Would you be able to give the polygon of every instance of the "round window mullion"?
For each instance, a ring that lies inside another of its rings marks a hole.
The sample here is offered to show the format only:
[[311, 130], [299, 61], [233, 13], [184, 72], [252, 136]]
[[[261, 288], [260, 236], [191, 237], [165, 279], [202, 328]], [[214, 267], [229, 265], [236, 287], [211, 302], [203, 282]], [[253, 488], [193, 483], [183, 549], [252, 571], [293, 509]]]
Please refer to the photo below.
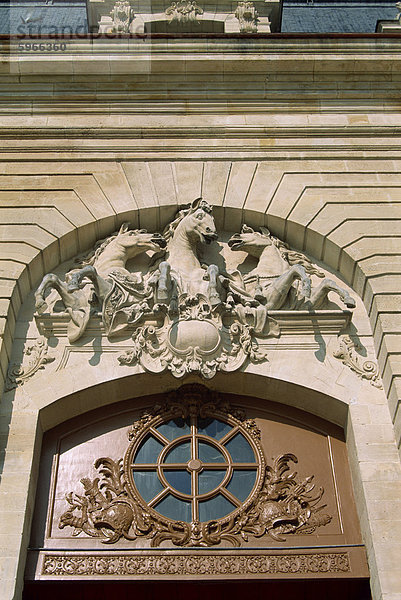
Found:
[[223, 446], [235, 436], [240, 430], [238, 426], [233, 426], [233, 428], [228, 432], [219, 440], [218, 439], [219, 444], [223, 445]]
[[167, 438], [156, 429], [152, 427], [149, 431], [153, 436], [165, 446], [166, 446], [171, 443], [170, 442]]
[[232, 504], [238, 508], [242, 505], [242, 502], [235, 496], [228, 491], [225, 487], [221, 487], [219, 491], [222, 495], [226, 497]]
[[[198, 492], [198, 471], [194, 469], [195, 470], [190, 471], [191, 475], [192, 491], [192, 521], [199, 521], [199, 515], [198, 498], [197, 500]], [[194, 461], [198, 460], [198, 453], [197, 434], [198, 428], [197, 417], [191, 417], [191, 460]]]
[[[235, 417], [217, 412], [216, 416], [183, 418], [168, 415], [163, 419], [159, 417], [154, 418], [136, 441], [131, 444], [131, 450], [126, 452], [125, 465], [129, 466], [129, 486], [133, 484], [135, 489], [134, 473], [139, 472], [138, 479], [144, 492], [148, 494], [148, 498], [139, 496], [140, 503], [166, 520], [191, 522], [228, 519], [231, 513], [235, 514], [249, 504], [252, 497], [261, 484], [264, 459], [259, 443], [247, 433]], [[160, 482], [159, 489], [144, 480], [146, 471], [153, 472]], [[140, 449], [149, 437], [153, 439], [144, 452]], [[143, 463], [136, 462], [140, 450]], [[157, 494], [150, 499], [150, 493], [154, 490]], [[154, 456], [155, 463], [151, 462]]]
[[153, 507], [170, 493], [170, 487], [166, 487], [165, 489], [161, 491], [158, 495], [149, 502], [148, 501], [148, 506], [151, 507]]

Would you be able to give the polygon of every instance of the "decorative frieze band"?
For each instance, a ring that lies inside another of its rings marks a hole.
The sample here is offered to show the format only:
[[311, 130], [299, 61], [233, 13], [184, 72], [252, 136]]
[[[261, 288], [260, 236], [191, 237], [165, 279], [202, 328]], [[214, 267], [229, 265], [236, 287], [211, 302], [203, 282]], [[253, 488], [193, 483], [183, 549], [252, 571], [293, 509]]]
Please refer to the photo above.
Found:
[[221, 575], [290, 574], [289, 575], [328, 573], [346, 573], [351, 571], [349, 555], [346, 551], [336, 553], [290, 554], [254, 554], [250, 556], [204, 555], [158, 555], [135, 556], [131, 554], [108, 554], [88, 555], [48, 554], [44, 555], [41, 575], [46, 576], [75, 576], [79, 577], [92, 576], [158, 576], [173, 575], [181, 576], [210, 574]]

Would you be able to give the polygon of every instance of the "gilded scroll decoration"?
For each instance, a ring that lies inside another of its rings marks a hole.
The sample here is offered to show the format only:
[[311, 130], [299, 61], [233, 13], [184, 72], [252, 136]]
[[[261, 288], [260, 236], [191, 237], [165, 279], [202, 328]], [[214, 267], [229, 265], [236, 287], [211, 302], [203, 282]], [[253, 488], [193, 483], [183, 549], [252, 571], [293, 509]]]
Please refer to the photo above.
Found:
[[309, 534], [332, 521], [330, 516], [322, 511], [323, 488], [315, 489], [312, 475], [302, 479], [291, 469], [290, 464], [299, 462], [292, 452], [278, 456], [270, 466], [266, 464], [260, 441], [260, 432], [255, 421], [246, 417], [242, 410], [233, 408], [217, 394], [211, 393], [201, 386], [191, 385], [171, 393], [164, 406], [154, 406], [137, 420], [128, 432], [129, 444], [123, 459], [116, 461], [108, 457], [99, 458], [94, 464], [100, 476], [80, 479], [85, 493], [68, 493], [66, 497], [69, 507], [59, 520], [59, 528], [72, 527], [74, 536], [82, 533], [99, 539], [104, 543], [114, 543], [123, 538], [133, 541], [140, 537], [148, 539], [154, 548], [166, 541], [181, 547], [192, 546], [209, 547], [225, 542], [238, 547], [251, 536], [260, 537], [267, 535], [278, 541], [284, 541], [289, 534]]

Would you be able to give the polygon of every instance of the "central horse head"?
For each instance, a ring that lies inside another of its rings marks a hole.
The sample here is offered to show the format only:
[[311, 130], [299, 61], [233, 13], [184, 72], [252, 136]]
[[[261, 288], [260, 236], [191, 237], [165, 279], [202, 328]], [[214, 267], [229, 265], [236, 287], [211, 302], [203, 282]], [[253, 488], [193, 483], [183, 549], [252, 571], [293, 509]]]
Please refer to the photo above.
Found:
[[196, 244], [199, 243], [204, 243], [209, 244], [218, 238], [218, 237], [213, 216], [202, 208], [198, 208], [195, 212], [186, 217], [184, 226], [188, 237], [190, 241]]
[[264, 227], [259, 228], [261, 232], [254, 231], [251, 227], [244, 224], [240, 233], [235, 234], [229, 239], [228, 244], [231, 250], [236, 251], [243, 251], [257, 258], [259, 258], [267, 246], [271, 246], [274, 242], [272, 237], [268, 229]]
[[176, 218], [170, 225], [165, 233], [165, 238], [170, 239], [179, 233], [184, 233], [192, 245], [195, 246], [200, 243], [203, 244], [209, 244], [218, 237], [214, 220], [212, 213], [212, 207], [205, 201], [199, 198], [192, 203], [189, 207], [184, 209], [179, 212]]

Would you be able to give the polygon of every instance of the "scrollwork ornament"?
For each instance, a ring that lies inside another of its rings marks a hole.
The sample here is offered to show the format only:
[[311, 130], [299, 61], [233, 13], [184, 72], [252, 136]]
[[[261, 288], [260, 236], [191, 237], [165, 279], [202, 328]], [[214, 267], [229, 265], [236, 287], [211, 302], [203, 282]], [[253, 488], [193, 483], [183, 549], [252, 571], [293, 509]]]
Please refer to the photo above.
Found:
[[378, 366], [376, 362], [372, 360], [364, 360], [358, 352], [357, 353], [358, 346], [349, 335], [343, 335], [339, 337], [339, 346], [333, 353], [334, 357], [341, 360], [343, 364], [350, 368], [360, 379], [364, 379], [370, 382], [375, 387], [382, 389], [382, 385], [379, 372]]
[[[81, 478], [84, 494], [68, 493], [66, 497], [69, 507], [59, 520], [59, 528], [73, 527], [73, 536], [84, 534], [108, 544], [116, 542], [122, 538], [133, 541], [139, 537], [149, 538], [151, 547], [158, 547], [165, 541], [180, 547], [192, 546], [211, 547], [225, 542], [237, 547], [250, 536], [259, 537], [266, 535], [278, 541], [285, 541], [288, 535], [299, 534], [310, 534], [331, 521], [331, 516], [322, 512], [321, 500], [324, 492], [323, 488], [315, 490], [312, 475], [301, 480], [290, 468], [289, 462], [298, 463], [297, 457], [290, 453], [278, 456], [271, 465], [266, 465], [259, 439], [260, 433], [255, 420], [247, 419], [243, 411], [233, 408], [217, 394], [209, 392], [200, 385], [189, 385], [171, 393], [164, 405], [155, 407], [141, 416], [133, 425], [127, 434], [130, 442], [123, 460], [115, 461], [108, 457], [101, 457], [94, 463], [99, 475], [93, 479]], [[245, 435], [259, 458], [256, 482], [249, 497], [228, 515], [222, 518], [205, 522], [195, 519], [191, 522], [177, 521], [166, 517], [147, 505], [139, 494], [132, 478], [132, 469], [137, 450], [150, 431], [155, 432], [160, 425], [173, 419], [196, 419], [203, 418], [216, 418], [230, 423], [231, 427]]]
[[194, 23], [198, 22], [198, 17], [203, 14], [204, 11], [197, 5], [196, 1], [192, 0], [179, 0], [173, 2], [165, 11], [169, 24], [173, 24], [175, 23], [181, 25], [189, 23]]
[[52, 362], [56, 359], [48, 352], [48, 344], [46, 338], [42, 336], [39, 336], [32, 345], [28, 346], [25, 351], [24, 354], [29, 357], [26, 365], [19, 366], [14, 364], [10, 368], [8, 372], [5, 386], [6, 392], [16, 388], [20, 385], [23, 385], [40, 370], [44, 369], [47, 364]]
[[256, 554], [249, 557], [237, 557], [216, 555], [200, 556], [177, 556], [161, 559], [155, 556], [137, 556], [133, 557], [125, 554], [94, 556], [86, 554], [57, 555], [48, 553], [44, 556], [41, 573], [45, 576], [85, 576], [101, 575], [106, 576], [149, 575], [162, 577], [168, 574], [183, 575], [206, 575], [211, 573], [247, 575], [280, 574], [290, 574], [345, 573], [351, 570], [349, 555], [345, 552], [329, 553], [299, 554], [291, 554], [280, 556], [272, 554]]

